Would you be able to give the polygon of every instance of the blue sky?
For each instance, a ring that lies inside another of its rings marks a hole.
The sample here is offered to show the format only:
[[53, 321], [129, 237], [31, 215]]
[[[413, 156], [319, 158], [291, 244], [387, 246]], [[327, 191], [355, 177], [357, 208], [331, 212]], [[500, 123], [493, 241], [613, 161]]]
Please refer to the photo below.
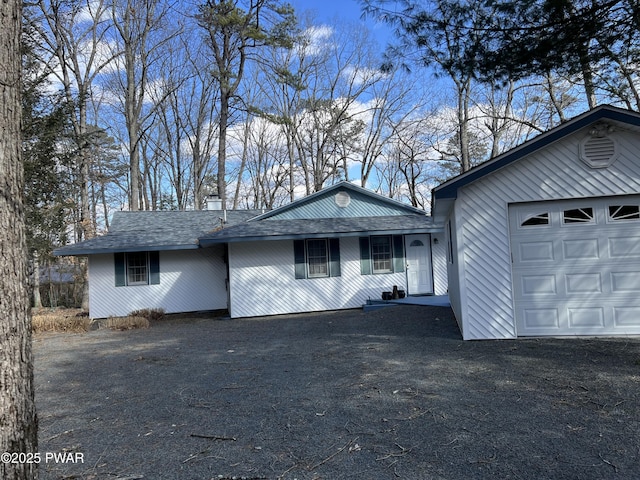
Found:
[[361, 13], [360, 3], [356, 0], [288, 0], [299, 13], [308, 10], [315, 11], [321, 21], [329, 21], [337, 16], [349, 20], [359, 20]]
[[287, 0], [295, 8], [296, 12], [299, 16], [308, 11], [314, 13], [319, 22], [330, 24], [337, 19], [339, 19], [349, 22], [363, 22], [379, 40], [380, 48], [384, 48], [388, 42], [387, 40], [390, 30], [388, 26], [376, 22], [370, 18], [362, 19], [362, 12], [359, 0]]

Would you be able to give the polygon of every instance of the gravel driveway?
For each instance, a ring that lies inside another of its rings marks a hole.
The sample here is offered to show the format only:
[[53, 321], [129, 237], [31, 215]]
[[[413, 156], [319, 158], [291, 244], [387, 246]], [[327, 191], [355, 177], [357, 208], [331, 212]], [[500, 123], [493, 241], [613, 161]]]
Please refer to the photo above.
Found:
[[198, 318], [160, 321], [147, 330], [122, 332], [99, 330], [84, 334], [39, 334], [34, 339], [36, 395], [40, 422], [40, 453], [68, 452], [79, 463], [41, 463], [41, 479], [449, 479], [640, 479], [640, 339], [524, 339], [513, 341], [463, 342], [450, 309], [441, 307], [400, 306], [371, 312], [349, 311], [240, 320]]

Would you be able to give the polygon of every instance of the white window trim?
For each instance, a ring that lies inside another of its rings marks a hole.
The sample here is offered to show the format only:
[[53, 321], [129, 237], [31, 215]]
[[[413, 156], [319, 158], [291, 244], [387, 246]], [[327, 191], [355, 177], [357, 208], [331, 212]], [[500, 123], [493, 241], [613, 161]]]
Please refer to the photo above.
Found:
[[[330, 276], [329, 254], [329, 250], [328, 239], [324, 238], [318, 239], [305, 239], [305, 261], [307, 272], [307, 278], [325, 278]], [[324, 255], [325, 261], [324, 261], [326, 273], [322, 274], [312, 274], [311, 271], [309, 248], [309, 241], [322, 241], [324, 245], [325, 254]]]
[[[149, 285], [150, 271], [149, 255], [148, 252], [138, 252], [134, 253], [129, 253], [125, 254], [125, 280], [127, 286], [134, 286]], [[132, 255], [144, 255], [145, 259], [145, 273], [144, 271], [145, 280], [135, 281], [131, 281], [131, 269], [139, 267], [130, 266], [130, 259]]]
[[[371, 267], [373, 275], [380, 274], [388, 274], [394, 272], [393, 265], [393, 238], [389, 235], [378, 235], [370, 237], [371, 261]], [[389, 264], [389, 269], [375, 269], [376, 261], [374, 257], [374, 239], [383, 238], [387, 239], [388, 243], [389, 250], [388, 254], [389, 254], [388, 260]]]

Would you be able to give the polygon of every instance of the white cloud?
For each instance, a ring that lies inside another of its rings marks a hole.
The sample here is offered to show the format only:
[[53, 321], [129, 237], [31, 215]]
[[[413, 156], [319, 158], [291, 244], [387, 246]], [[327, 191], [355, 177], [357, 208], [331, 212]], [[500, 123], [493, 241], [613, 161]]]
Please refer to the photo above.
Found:
[[299, 57], [311, 56], [316, 55], [326, 50], [332, 46], [332, 38], [334, 34], [334, 29], [327, 25], [320, 25], [307, 28], [302, 35], [302, 41], [297, 46]]

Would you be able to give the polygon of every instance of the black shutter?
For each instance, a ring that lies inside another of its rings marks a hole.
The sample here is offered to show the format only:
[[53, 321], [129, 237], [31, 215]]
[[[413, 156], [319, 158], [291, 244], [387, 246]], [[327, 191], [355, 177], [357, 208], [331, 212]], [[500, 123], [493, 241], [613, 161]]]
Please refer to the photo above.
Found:
[[126, 276], [125, 272], [126, 270], [125, 257], [125, 253], [114, 253], [115, 280], [115, 287], [126, 286]]
[[149, 253], [149, 284], [160, 284], [160, 276], [159, 255], [159, 251], [153, 251]]
[[394, 272], [404, 272], [405, 267], [403, 237], [402, 235], [394, 235], [392, 241], [393, 239], [393, 254], [394, 268]]
[[328, 240], [329, 244], [329, 259], [330, 263], [329, 267], [330, 277], [336, 277], [341, 276], [340, 263], [340, 240], [337, 238], [331, 238]]
[[305, 244], [304, 240], [294, 240], [294, 250], [295, 272], [295, 279], [302, 279], [306, 278], [306, 273], [305, 250]]
[[359, 237], [360, 253], [360, 259], [361, 275], [370, 275], [371, 273], [370, 245], [369, 237]]

